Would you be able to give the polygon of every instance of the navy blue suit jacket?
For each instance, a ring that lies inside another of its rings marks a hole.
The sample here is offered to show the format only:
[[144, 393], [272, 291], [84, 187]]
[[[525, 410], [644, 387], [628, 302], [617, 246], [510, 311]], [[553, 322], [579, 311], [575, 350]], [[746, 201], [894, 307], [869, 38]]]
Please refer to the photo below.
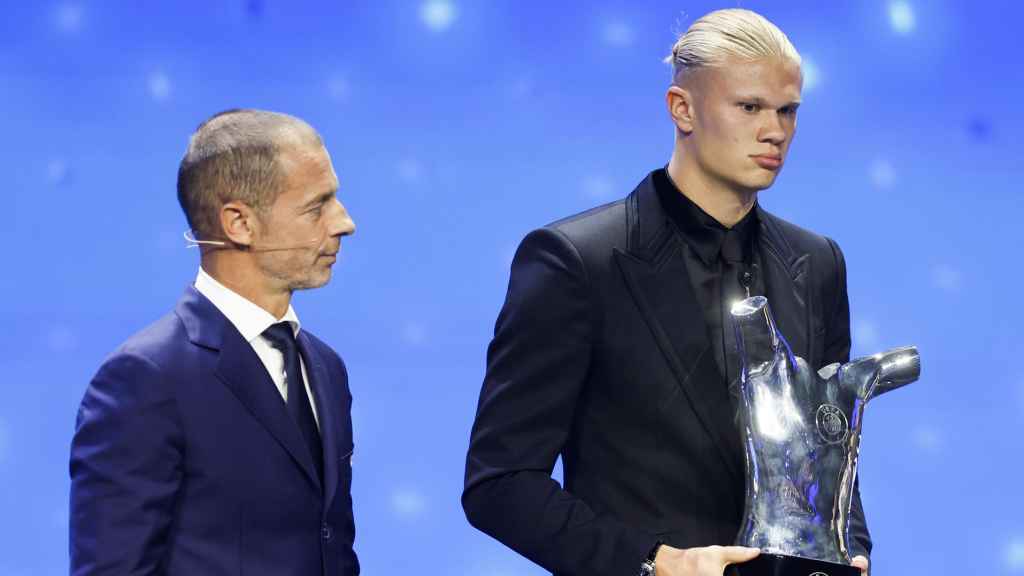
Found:
[[271, 378], [255, 352], [223, 314], [193, 287], [188, 288], [173, 312], [132, 337], [104, 362], [88, 388], [80, 408], [71, 451], [70, 553], [72, 575], [116, 574], [247, 575], [357, 575], [360, 569], [353, 548], [354, 526], [350, 493], [352, 442], [350, 399], [345, 366], [337, 354], [307, 331], [299, 332], [298, 343], [318, 409], [324, 453], [324, 479], [318, 478], [312, 458]]

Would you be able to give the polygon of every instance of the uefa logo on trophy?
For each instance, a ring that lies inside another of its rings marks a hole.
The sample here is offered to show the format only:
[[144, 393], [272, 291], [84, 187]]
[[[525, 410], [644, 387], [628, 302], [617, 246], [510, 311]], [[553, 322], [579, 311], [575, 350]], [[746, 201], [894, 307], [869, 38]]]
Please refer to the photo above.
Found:
[[831, 364], [814, 373], [803, 358], [794, 356], [782, 334], [778, 331], [765, 297], [755, 295], [732, 306], [741, 369], [741, 411], [746, 459], [746, 506], [736, 545], [761, 548], [761, 555], [749, 562], [735, 566], [740, 576], [859, 576], [860, 570], [850, 565], [849, 520], [858, 461], [864, 410], [869, 400], [916, 380], [920, 373], [920, 359], [915, 347], [898, 348], [842, 364]]

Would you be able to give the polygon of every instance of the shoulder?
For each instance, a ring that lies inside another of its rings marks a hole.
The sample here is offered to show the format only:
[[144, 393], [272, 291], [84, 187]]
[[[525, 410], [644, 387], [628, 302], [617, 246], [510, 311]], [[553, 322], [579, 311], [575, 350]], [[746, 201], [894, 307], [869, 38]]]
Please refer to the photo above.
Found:
[[815, 232], [788, 221], [761, 208], [760, 216], [766, 225], [775, 229], [792, 247], [797, 252], [831, 251], [831, 246], [835, 242], [826, 236]]
[[179, 317], [173, 312], [166, 315], [129, 337], [104, 360], [103, 367], [115, 366], [126, 363], [146, 367], [150, 370], [161, 372], [177, 364], [188, 342], [184, 327]]
[[79, 410], [78, 421], [80, 425], [89, 422], [133, 422], [138, 418], [153, 420], [152, 425], [156, 426], [155, 415], [175, 405], [176, 389], [180, 371], [189, 369], [195, 364], [188, 361], [183, 348], [189, 344], [179, 317], [171, 313], [133, 335], [105, 358], [86, 389]]
[[542, 228], [557, 232], [579, 249], [584, 250], [592, 248], [612, 246], [619, 238], [625, 238], [626, 232], [626, 199], [622, 199], [587, 210], [550, 223]]
[[307, 337], [308, 341], [323, 358], [332, 368], [339, 370], [342, 374], [347, 376], [347, 368], [341, 356], [330, 346], [310, 331], [303, 329], [302, 333]]
[[803, 254], [807, 254], [820, 265], [843, 266], [843, 256], [838, 244], [831, 238], [802, 227], [781, 218], [765, 210], [761, 209], [759, 214], [773, 242], [781, 244], [780, 248], [798, 257]]
[[573, 268], [580, 265], [588, 268], [605, 259], [613, 246], [624, 245], [626, 236], [626, 218], [625, 199], [590, 209], [547, 224], [528, 233], [520, 244], [515, 262], [543, 261], [557, 268]]

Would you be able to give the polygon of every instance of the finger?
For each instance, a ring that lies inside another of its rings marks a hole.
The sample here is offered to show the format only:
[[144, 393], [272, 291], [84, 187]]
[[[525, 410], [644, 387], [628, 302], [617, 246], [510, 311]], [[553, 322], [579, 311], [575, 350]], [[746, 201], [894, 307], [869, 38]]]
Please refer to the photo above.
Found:
[[760, 550], [756, 548], [752, 548], [737, 546], [724, 546], [719, 548], [720, 554], [720, 558], [726, 563], [731, 563], [744, 562], [752, 559], [760, 554]]
[[869, 561], [865, 556], [858, 555], [851, 560], [851, 565], [852, 565], [860, 569], [863, 575], [867, 575], [869, 572]]

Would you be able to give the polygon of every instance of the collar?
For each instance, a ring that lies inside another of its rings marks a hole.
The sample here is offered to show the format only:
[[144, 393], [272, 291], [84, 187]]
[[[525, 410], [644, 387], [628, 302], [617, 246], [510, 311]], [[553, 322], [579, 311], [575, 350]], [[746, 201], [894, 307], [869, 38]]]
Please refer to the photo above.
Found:
[[752, 242], [758, 226], [757, 204], [732, 228], [727, 228], [707, 213], [677, 188], [668, 175], [666, 168], [661, 168], [652, 172], [652, 180], [660, 203], [684, 240], [693, 250], [706, 266], [710, 266], [718, 259], [724, 243], [728, 240], [743, 248], [744, 259], [750, 256]]
[[200, 267], [194, 284], [197, 291], [208, 299], [235, 327], [247, 342], [251, 342], [272, 325], [282, 321], [290, 323], [295, 336], [297, 337], [300, 329], [300, 323], [294, 310], [290, 304], [284, 315], [279, 320], [264, 309], [242, 296], [226, 287], [208, 274]]

